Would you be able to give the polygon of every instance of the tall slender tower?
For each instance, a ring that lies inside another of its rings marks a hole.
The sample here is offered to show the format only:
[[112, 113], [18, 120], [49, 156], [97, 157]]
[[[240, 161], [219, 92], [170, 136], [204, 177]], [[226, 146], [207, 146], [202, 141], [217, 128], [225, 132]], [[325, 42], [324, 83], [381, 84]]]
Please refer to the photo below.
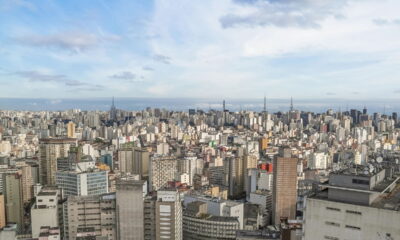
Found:
[[290, 110], [291, 111], [293, 111], [294, 110], [293, 105], [293, 99], [291, 96]]
[[224, 113], [226, 109], [225, 106], [225, 100], [223, 100], [223, 111]]
[[117, 113], [116, 108], [114, 102], [114, 96], [112, 99], [112, 103], [110, 111], [110, 120], [115, 121], [117, 120]]
[[263, 111], [266, 112], [267, 111], [266, 108], [266, 97], [264, 94], [264, 104]]

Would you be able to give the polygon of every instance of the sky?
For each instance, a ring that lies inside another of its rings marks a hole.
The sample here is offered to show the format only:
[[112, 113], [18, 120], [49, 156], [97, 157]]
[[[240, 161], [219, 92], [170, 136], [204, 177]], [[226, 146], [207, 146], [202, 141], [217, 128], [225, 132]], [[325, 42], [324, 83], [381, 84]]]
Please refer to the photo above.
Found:
[[89, 1], [73, 0], [64, 1], [46, 0], [0, 0], [0, 98], [72, 98], [117, 97], [248, 98], [258, 97], [318, 99], [329, 98], [363, 99], [400, 98], [400, 0], [158, 0], [93, 0]]

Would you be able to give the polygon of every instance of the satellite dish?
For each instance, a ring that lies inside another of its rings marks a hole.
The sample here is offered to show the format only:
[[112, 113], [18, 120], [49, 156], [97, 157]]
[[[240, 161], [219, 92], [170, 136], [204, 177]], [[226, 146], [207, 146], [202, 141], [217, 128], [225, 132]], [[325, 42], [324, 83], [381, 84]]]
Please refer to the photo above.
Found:
[[369, 171], [364, 171], [364, 175], [368, 175], [369, 173]]
[[379, 157], [375, 160], [379, 163], [381, 163], [383, 160], [383, 158], [381, 157]]

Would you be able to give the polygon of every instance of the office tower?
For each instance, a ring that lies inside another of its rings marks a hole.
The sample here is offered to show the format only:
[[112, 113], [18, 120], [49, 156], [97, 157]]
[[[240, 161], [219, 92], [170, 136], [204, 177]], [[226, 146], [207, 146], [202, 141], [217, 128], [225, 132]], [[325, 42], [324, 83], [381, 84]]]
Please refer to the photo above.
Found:
[[305, 240], [328, 239], [350, 239], [358, 240], [400, 239], [400, 230], [399, 226], [400, 218], [399, 206], [400, 198], [400, 192], [398, 182], [398, 175], [393, 174], [393, 168], [389, 168], [385, 169], [378, 165], [373, 166], [368, 167], [364, 166], [356, 166], [331, 173], [329, 177], [329, 184], [323, 185], [323, 190], [307, 198], [304, 214], [304, 220], [303, 231]]
[[26, 204], [30, 202], [33, 197], [33, 184], [32, 171], [32, 167], [29, 165], [24, 163], [23, 165], [19, 167], [21, 170], [21, 174], [23, 198], [23, 203]]
[[112, 99], [112, 104], [110, 110], [110, 120], [114, 122], [115, 121], [117, 121], [117, 110], [114, 103], [114, 96]]
[[244, 162], [242, 157], [241, 157], [230, 156], [225, 158], [224, 162], [225, 174], [225, 184], [228, 188], [228, 195], [232, 197], [237, 197], [241, 195], [244, 191]]
[[[90, 196], [69, 196], [63, 204], [63, 227], [62, 229], [64, 237], [63, 239], [68, 239], [72, 240], [79, 239], [106, 239], [110, 240], [119, 239], [129, 239], [127, 238], [117, 238], [115, 225], [116, 219], [116, 201], [115, 193], [111, 193], [109, 194]], [[133, 219], [128, 220], [133, 222]]]
[[44, 227], [59, 228], [58, 217], [58, 193], [56, 189], [52, 191], [41, 191], [36, 197], [35, 203], [31, 206], [31, 220], [32, 226], [31, 224], [32, 236], [34, 238], [38, 238], [41, 233], [41, 228]]
[[145, 181], [141, 180], [125, 179], [121, 179], [117, 181], [116, 190], [116, 197], [117, 235], [117, 239], [125, 239], [140, 240], [144, 239], [144, 201], [143, 186], [145, 185]]
[[182, 227], [182, 209], [181, 202], [179, 194], [176, 190], [161, 190], [157, 192], [156, 213], [156, 240], [168, 239], [173, 240], [183, 240]]
[[7, 223], [17, 223], [17, 231], [20, 233], [25, 230], [24, 217], [23, 195], [22, 188], [23, 190], [22, 183], [22, 178], [20, 173], [13, 174], [8, 174], [4, 176], [5, 188], [6, 215]]
[[67, 125], [67, 137], [70, 138], [75, 138], [75, 125], [71, 120]]
[[155, 196], [146, 196], [145, 200], [144, 201], [144, 239], [147, 240], [153, 240], [156, 238], [155, 217], [155, 213], [157, 197]]
[[97, 169], [88, 169], [90, 170], [83, 171], [69, 170], [57, 171], [56, 176], [56, 185], [62, 189], [65, 196], [73, 195], [74, 196], [81, 196], [96, 195], [108, 193], [108, 171], [104, 171]]
[[148, 177], [149, 173], [149, 164], [150, 158], [149, 153], [146, 149], [136, 148], [123, 148], [119, 150], [118, 151], [118, 158], [119, 170], [123, 173], [139, 174], [142, 178], [147, 177]]
[[57, 169], [57, 158], [64, 158], [68, 157], [68, 152], [70, 147], [78, 145], [76, 139], [57, 138], [49, 139], [41, 139], [39, 147], [40, 156], [39, 160], [40, 170], [40, 183], [43, 185], [55, 185], [56, 181], [55, 182], [55, 177]]
[[164, 157], [154, 156], [156, 157], [152, 157], [150, 164], [151, 165], [150, 170], [150, 187], [153, 191], [157, 191], [161, 188], [166, 187], [169, 181], [173, 181], [175, 179], [175, 175], [177, 170], [177, 161], [175, 157]]
[[7, 221], [6, 220], [5, 202], [5, 200], [4, 195], [0, 193], [0, 229], [1, 229], [5, 226], [6, 226]]
[[296, 187], [297, 185], [297, 158], [292, 158], [291, 154], [291, 150], [288, 148], [283, 148], [281, 152], [279, 157], [274, 157], [273, 167], [273, 206], [272, 217], [273, 224], [279, 224], [281, 218], [291, 219], [295, 219], [296, 213], [297, 191]]

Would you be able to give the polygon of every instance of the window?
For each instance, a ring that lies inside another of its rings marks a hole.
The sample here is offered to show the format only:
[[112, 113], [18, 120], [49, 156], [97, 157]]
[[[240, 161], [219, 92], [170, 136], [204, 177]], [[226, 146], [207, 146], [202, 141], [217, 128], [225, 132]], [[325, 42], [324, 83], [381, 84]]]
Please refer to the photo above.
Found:
[[354, 214], [358, 215], [362, 215], [362, 213], [357, 211], [347, 210], [346, 209], [346, 213]]
[[369, 180], [357, 179], [352, 179], [352, 183], [356, 184], [369, 185]]
[[336, 211], [340, 212], [341, 210], [337, 208], [327, 207], [326, 208], [327, 210]]
[[340, 224], [338, 223], [326, 221], [325, 224], [328, 225], [338, 227], [340, 227]]
[[350, 229], [357, 230], [361, 230], [361, 228], [359, 227], [348, 225], [345, 226], [345, 227]]
[[324, 239], [333, 240], [339, 240], [339, 238], [330, 236], [324, 236]]

